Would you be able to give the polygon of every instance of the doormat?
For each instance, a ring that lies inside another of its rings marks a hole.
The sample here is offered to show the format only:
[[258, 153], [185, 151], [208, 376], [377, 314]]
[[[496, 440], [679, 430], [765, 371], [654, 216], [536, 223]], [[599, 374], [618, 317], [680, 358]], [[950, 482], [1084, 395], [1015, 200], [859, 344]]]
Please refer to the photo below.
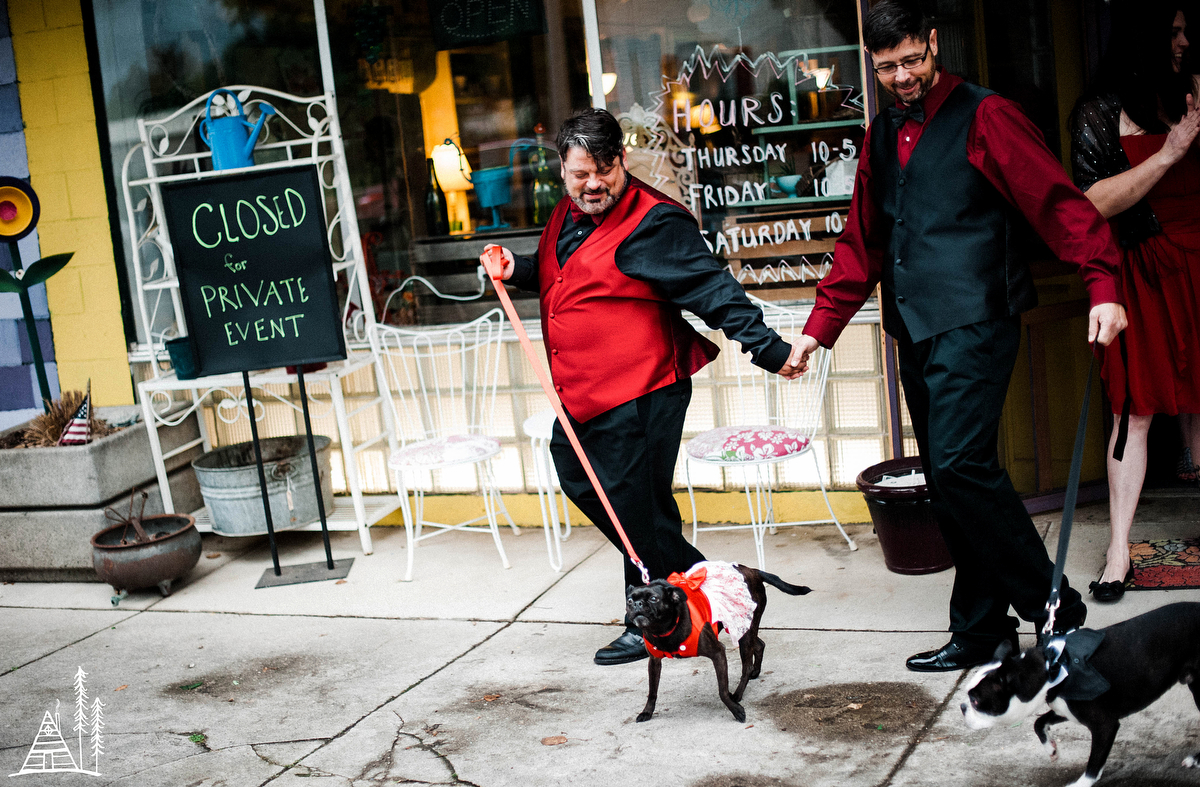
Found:
[[1134, 574], [1133, 582], [1128, 589], [1133, 590], [1179, 589], [1200, 588], [1200, 539], [1162, 539], [1135, 542], [1131, 542], [1130, 551]]

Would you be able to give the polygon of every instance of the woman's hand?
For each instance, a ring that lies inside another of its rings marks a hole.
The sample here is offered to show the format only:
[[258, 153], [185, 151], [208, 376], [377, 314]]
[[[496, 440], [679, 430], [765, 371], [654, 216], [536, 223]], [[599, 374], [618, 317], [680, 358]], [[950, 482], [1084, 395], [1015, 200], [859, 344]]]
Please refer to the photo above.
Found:
[[1146, 196], [1168, 170], [1185, 156], [1190, 146], [1196, 143], [1200, 129], [1200, 109], [1192, 95], [1187, 95], [1187, 112], [1170, 131], [1162, 147], [1158, 152], [1127, 171], [1095, 182], [1085, 194], [1105, 219], [1109, 219], [1130, 208]]
[[1168, 165], [1173, 165], [1182, 159], [1186, 154], [1190, 146], [1195, 142], [1200, 131], [1200, 109], [1196, 105], [1195, 99], [1190, 94], [1186, 97], [1187, 111], [1181, 120], [1170, 131], [1160, 152]]

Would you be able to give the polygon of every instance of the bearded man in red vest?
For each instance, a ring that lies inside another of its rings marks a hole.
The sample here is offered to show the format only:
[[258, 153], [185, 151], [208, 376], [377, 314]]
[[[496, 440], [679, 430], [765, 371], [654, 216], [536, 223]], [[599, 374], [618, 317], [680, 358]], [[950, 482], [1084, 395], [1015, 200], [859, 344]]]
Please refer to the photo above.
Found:
[[[713, 258], [689, 210], [628, 173], [619, 122], [606, 110], [587, 109], [565, 121], [557, 137], [566, 194], [552, 213], [534, 258], [516, 257], [504, 248], [504, 278], [520, 288], [539, 292], [544, 340], [552, 377], [565, 409], [632, 544], [653, 579], [684, 571], [705, 557], [683, 537], [681, 516], [673, 495], [674, 470], [691, 393], [691, 376], [717, 356], [719, 348], [696, 332], [680, 314], [685, 308], [741, 345], [756, 365], [791, 379], [800, 373], [790, 345], [764, 324], [762, 312], [750, 302], [740, 284]], [[556, 422], [550, 447], [563, 491], [619, 550], [621, 543], [560, 425]], [[627, 618], [625, 633], [596, 653], [595, 662], [602, 665], [627, 663], [648, 657], [640, 632]], [[627, 557], [624, 561], [625, 585], [642, 585], [640, 574]]]

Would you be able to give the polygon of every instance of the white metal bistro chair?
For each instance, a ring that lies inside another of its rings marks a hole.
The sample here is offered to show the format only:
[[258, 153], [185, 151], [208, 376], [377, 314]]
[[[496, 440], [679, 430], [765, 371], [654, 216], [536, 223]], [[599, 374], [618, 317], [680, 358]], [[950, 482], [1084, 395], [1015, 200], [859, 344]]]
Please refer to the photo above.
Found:
[[[426, 329], [407, 329], [379, 324], [371, 326], [374, 347], [381, 359], [400, 444], [387, 461], [395, 474], [406, 531], [408, 553], [405, 581], [412, 580], [415, 548], [420, 541], [451, 531], [491, 533], [505, 569], [511, 568], [499, 535], [498, 516], [502, 514], [515, 534], [521, 534], [505, 508], [490, 463], [501, 451], [500, 442], [491, 435], [502, 352], [503, 312], [495, 308], [471, 323]], [[422, 474], [463, 465], [473, 465], [484, 504], [485, 515], [454, 524], [433, 522], [425, 519]]]
[[[692, 506], [693, 528], [692, 541], [696, 543], [699, 532], [750, 528], [753, 532], [759, 569], [766, 568], [763, 541], [766, 532], [782, 526], [835, 524], [852, 551], [857, 549], [832, 510], [813, 443], [821, 421], [823, 403], [831, 356], [830, 350], [819, 348], [809, 359], [809, 371], [797, 380], [788, 381], [777, 375], [752, 366], [743, 358], [735, 358], [736, 384], [716, 390], [719, 412], [728, 413], [735, 425], [720, 426], [697, 435], [686, 444], [684, 453], [688, 490]], [[697, 519], [695, 497], [690, 471], [692, 463], [741, 469], [750, 513], [751, 524], [699, 526]], [[773, 497], [774, 465], [806, 455], [811, 456], [829, 515], [828, 519], [776, 522]], [[765, 319], [786, 339], [800, 334], [805, 315], [751, 296], [751, 300], [763, 310]]]
[[[553, 410], [544, 410], [526, 419], [523, 424], [523, 433], [530, 438], [534, 468], [535, 482], [540, 504], [550, 564], [555, 573], [561, 571], [562, 565], [561, 542], [570, 537], [571, 527], [568, 500], [560, 489], [556, 495], [556, 477], [549, 446], [556, 417]], [[559, 495], [561, 495], [561, 521], [559, 515]]]

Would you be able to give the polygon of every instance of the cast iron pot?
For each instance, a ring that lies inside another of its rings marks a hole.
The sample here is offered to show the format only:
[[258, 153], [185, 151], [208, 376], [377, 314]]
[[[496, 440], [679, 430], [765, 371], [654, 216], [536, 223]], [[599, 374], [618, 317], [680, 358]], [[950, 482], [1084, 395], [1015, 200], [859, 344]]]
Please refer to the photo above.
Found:
[[202, 549], [201, 537], [195, 526], [195, 517], [185, 514], [165, 514], [133, 519], [99, 531], [92, 537], [93, 565], [100, 578], [111, 585], [116, 593], [111, 600], [115, 607], [129, 590], [157, 586], [164, 597], [169, 594], [172, 582], [186, 574], [199, 560]]

